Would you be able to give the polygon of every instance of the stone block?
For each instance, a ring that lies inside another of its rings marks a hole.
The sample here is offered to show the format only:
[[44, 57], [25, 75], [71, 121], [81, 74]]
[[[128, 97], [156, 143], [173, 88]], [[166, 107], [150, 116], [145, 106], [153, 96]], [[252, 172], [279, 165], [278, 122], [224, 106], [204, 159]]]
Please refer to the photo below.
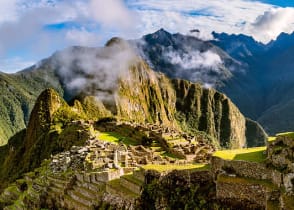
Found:
[[273, 183], [274, 184], [279, 187], [281, 186], [283, 181], [282, 178], [282, 173], [276, 170], [272, 170], [271, 173], [271, 180]]

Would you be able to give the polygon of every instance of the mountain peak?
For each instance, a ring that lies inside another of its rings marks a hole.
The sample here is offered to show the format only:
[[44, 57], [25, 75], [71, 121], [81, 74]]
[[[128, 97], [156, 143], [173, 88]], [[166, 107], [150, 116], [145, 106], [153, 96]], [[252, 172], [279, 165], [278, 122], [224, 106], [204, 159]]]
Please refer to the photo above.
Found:
[[27, 129], [27, 133], [26, 144], [29, 145], [33, 144], [34, 139], [36, 139], [44, 129], [46, 130], [50, 124], [52, 122], [54, 113], [65, 103], [63, 99], [60, 96], [54, 89], [50, 88], [48, 88], [43, 91], [37, 99], [34, 107], [32, 111]]
[[162, 28], [161, 29], [151, 34], [145, 35], [143, 38], [145, 41], [155, 43], [159, 43], [165, 46], [171, 45], [172, 41], [172, 34], [171, 34]]

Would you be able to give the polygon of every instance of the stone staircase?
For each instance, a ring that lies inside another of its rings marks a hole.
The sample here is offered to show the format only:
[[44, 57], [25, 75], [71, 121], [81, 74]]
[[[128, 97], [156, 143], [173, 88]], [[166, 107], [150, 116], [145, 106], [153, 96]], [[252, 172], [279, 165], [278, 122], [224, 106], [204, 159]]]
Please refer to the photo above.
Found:
[[[2, 198], [12, 204], [7, 206], [3, 209], [8, 210], [21, 210], [26, 209], [25, 206], [29, 206], [36, 209], [38, 208], [38, 204], [40, 200], [41, 193], [46, 191], [47, 187], [45, 180], [37, 179], [32, 180], [25, 176], [25, 179], [21, 179], [16, 181], [16, 184], [11, 186], [11, 187], [5, 189], [5, 191], [1, 194], [0, 199]], [[25, 200], [22, 194], [24, 193], [20, 190], [21, 188], [22, 183], [23, 184], [26, 183], [28, 188], [25, 195]]]
[[66, 188], [70, 181], [71, 180], [67, 180], [60, 176], [54, 176], [50, 175], [47, 177], [49, 184], [49, 186], [47, 191], [49, 196], [56, 197], [56, 195], [63, 196], [65, 192], [65, 188]]
[[97, 182], [93, 183], [90, 176], [86, 176], [79, 174], [81, 175], [74, 176], [70, 178], [66, 179], [62, 177], [50, 176], [48, 178], [50, 184], [48, 192], [49, 196], [57, 201], [61, 207], [67, 209], [92, 210], [99, 199], [99, 192], [103, 191], [103, 184], [99, 185]]
[[[67, 174], [47, 174], [47, 175], [34, 178], [30, 178], [30, 176], [24, 177], [23, 181], [8, 188], [0, 195], [0, 199], [10, 202], [5, 206], [5, 210], [41, 209], [39, 208], [45, 204], [49, 209], [90, 210], [97, 208], [101, 205], [101, 201], [108, 200], [104, 197], [119, 198], [126, 199], [126, 203], [122, 204], [131, 206], [135, 203], [136, 199], [140, 197], [145, 175], [135, 171], [133, 173], [122, 176], [120, 174], [133, 172], [134, 168], [127, 168], [122, 172], [116, 171]], [[27, 188], [24, 192], [20, 191], [21, 187], [20, 186], [24, 183], [28, 184]]]
[[106, 192], [113, 195], [116, 195], [123, 198], [134, 200], [139, 197], [140, 197], [143, 184], [142, 178], [140, 176], [139, 178], [139, 173], [136, 173], [135, 171], [135, 173], [122, 176], [118, 179], [113, 180], [108, 182], [106, 185]]

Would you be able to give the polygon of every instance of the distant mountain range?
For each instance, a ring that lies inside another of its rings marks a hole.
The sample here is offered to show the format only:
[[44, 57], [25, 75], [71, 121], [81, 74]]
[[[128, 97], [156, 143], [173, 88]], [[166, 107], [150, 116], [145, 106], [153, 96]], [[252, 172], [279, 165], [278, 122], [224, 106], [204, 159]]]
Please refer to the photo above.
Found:
[[[175, 126], [189, 133], [194, 133], [200, 131], [204, 132], [219, 142], [219, 146], [238, 148], [245, 146], [254, 146], [264, 144], [266, 136], [258, 124], [244, 117], [228, 97], [212, 89], [204, 89], [198, 84], [194, 84], [188, 81], [175, 79], [171, 80], [161, 74], [155, 72], [141, 59], [127, 42], [117, 38], [113, 38], [102, 48], [72, 47], [55, 53], [50, 57], [41, 61], [36, 65], [15, 74], [1, 74], [0, 85], [3, 94], [0, 95], [1, 116], [0, 129], [2, 144], [6, 143], [8, 138], [25, 127], [28, 121], [30, 113], [38, 95], [43, 90], [50, 87], [56, 89], [63, 98], [80, 112], [91, 113], [92, 119], [97, 120], [103, 111], [103, 117], [115, 116], [132, 121], [143, 123], [155, 123], [170, 126]], [[83, 99], [87, 96], [93, 96], [98, 99], [96, 104], [98, 108], [93, 111], [93, 106]], [[209, 46], [223, 54], [223, 59], [232, 59], [218, 48], [210, 44]], [[230, 74], [223, 64], [216, 64], [223, 70], [220, 74]], [[75, 103], [76, 99], [85, 103], [84, 107]]]
[[[192, 35], [172, 34], [162, 29], [154, 33], [146, 35], [140, 39], [127, 41], [134, 47], [136, 51], [149, 65], [152, 69], [165, 73], [168, 77], [184, 79], [201, 83], [206, 87], [213, 87], [229, 96], [245, 116], [258, 121], [269, 134], [291, 130], [294, 126], [294, 89], [294, 70], [294, 34], [282, 34], [275, 40], [266, 45], [255, 41], [252, 37], [241, 35], [233, 35], [213, 33], [215, 39], [211, 41], [203, 41]], [[99, 84], [98, 88], [103, 97], [107, 97], [109, 93], [108, 89], [116, 85], [115, 81], [108, 82], [103, 78], [118, 74], [121, 61], [129, 60], [129, 54], [124, 52], [125, 45], [114, 52], [110, 50], [106, 55], [98, 52], [102, 49], [96, 48], [73, 47], [59, 52], [31, 67], [15, 74], [0, 73], [0, 88], [1, 92], [0, 101], [0, 144], [6, 143], [9, 137], [26, 127], [31, 110], [38, 95], [46, 88], [54, 87], [69, 103], [79, 92], [79, 87], [85, 85], [84, 89], [89, 94], [93, 92], [92, 88]], [[100, 65], [116, 70], [112, 73], [109, 71], [98, 74]], [[110, 45], [120, 39], [113, 38], [106, 45]], [[91, 61], [95, 61], [91, 67], [86, 65]], [[86, 68], [93, 69], [89, 72], [82, 70]], [[107, 59], [113, 60], [111, 66]]]
[[211, 86], [222, 92], [226, 93], [239, 108], [244, 115], [260, 122], [267, 132], [271, 134], [284, 131], [293, 130], [294, 124], [294, 86], [294, 34], [288, 34], [282, 33], [275, 41], [265, 44], [256, 41], [251, 37], [244, 35], [231, 35], [224, 33], [217, 33], [213, 32], [214, 40], [210, 41], [203, 41], [190, 35], [172, 34], [162, 29], [154, 33], [144, 36], [139, 40], [133, 41], [141, 54], [154, 69], [164, 73], [171, 77], [185, 79], [196, 82], [200, 82], [207, 86]]

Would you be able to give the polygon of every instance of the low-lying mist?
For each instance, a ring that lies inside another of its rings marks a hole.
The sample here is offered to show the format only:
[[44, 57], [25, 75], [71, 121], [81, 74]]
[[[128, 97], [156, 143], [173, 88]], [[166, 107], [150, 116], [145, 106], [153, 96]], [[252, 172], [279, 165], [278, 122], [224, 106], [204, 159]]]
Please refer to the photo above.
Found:
[[128, 73], [129, 66], [133, 64], [138, 58], [132, 48], [124, 41], [118, 38], [114, 38], [108, 42], [105, 47], [98, 48], [78, 47], [71, 47], [59, 52], [55, 53], [53, 57], [53, 68], [57, 70], [57, 73], [61, 80], [65, 88], [69, 98], [79, 95], [88, 95], [95, 96], [102, 101], [107, 102], [112, 101], [116, 93], [119, 78]]

